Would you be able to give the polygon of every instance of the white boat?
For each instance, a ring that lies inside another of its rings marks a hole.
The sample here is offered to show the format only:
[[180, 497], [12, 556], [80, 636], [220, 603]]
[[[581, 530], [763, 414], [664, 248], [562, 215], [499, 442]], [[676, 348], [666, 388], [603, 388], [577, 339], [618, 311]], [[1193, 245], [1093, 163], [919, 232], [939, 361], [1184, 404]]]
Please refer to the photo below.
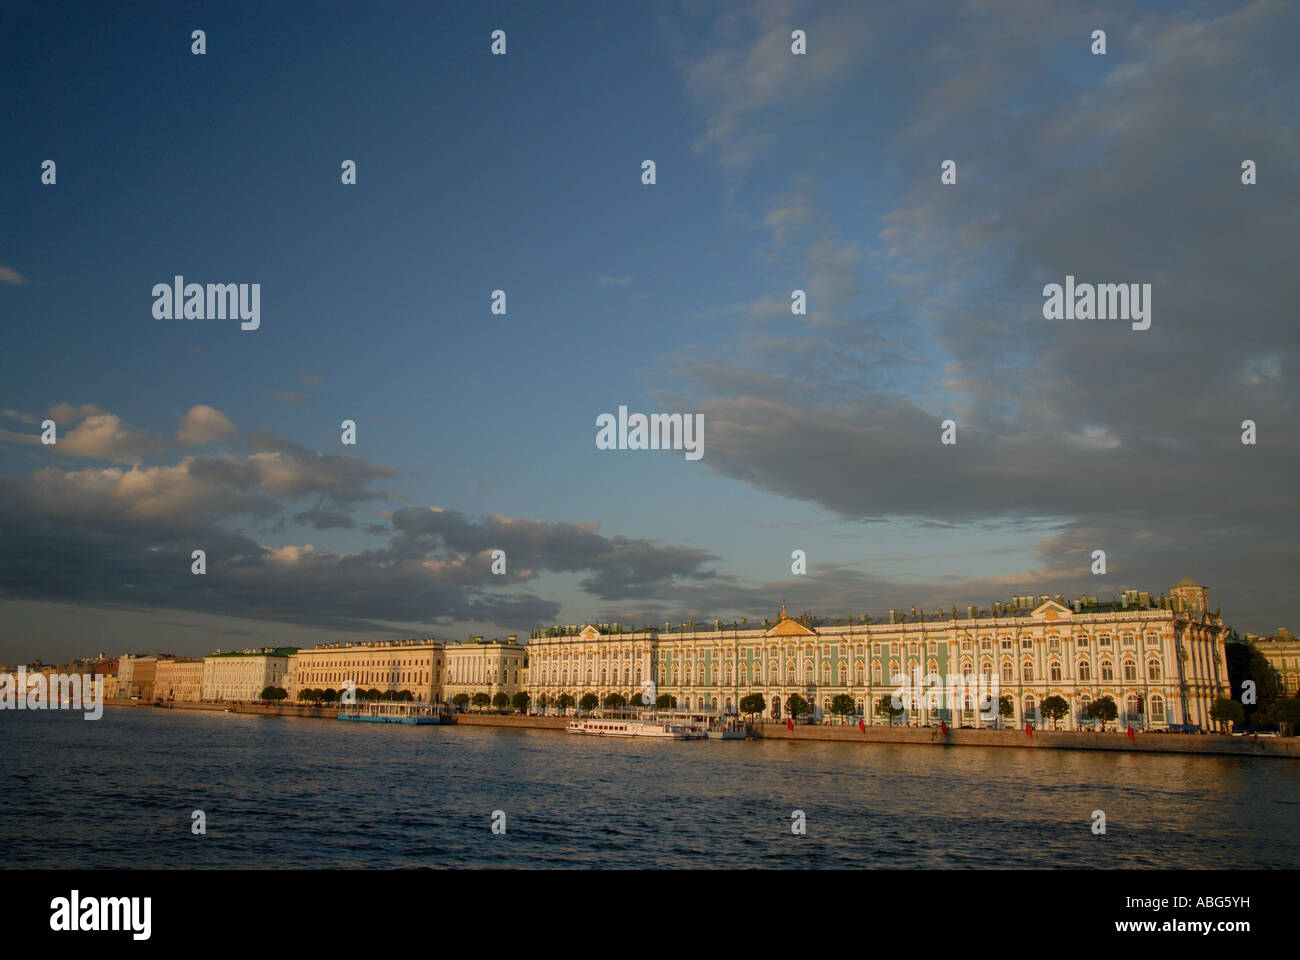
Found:
[[687, 725], [651, 719], [613, 719], [588, 718], [574, 720], [568, 723], [566, 729], [567, 733], [602, 736], [627, 737], [639, 737], [680, 740], [707, 739], [707, 732], [699, 728]]

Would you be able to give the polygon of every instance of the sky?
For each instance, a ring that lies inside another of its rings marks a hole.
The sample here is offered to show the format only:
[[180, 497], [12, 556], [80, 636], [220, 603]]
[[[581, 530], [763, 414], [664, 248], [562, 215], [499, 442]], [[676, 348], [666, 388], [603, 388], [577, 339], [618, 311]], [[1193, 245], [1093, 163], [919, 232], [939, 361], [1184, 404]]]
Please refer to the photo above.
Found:
[[[1300, 7], [1292, 3], [812, 3], [212, 5], [10, 5], [0, 22], [0, 223], [0, 661], [420, 636], [521, 635], [550, 624], [760, 620], [788, 607], [829, 617], [993, 603], [1020, 594], [1160, 593], [1190, 574], [1242, 632], [1297, 626], [1297, 232], [1300, 228]], [[152, 289], [179, 274], [189, 283], [260, 283], [260, 328], [244, 331], [236, 319], [156, 319]], [[596, 418], [619, 410], [702, 415], [704, 453], [598, 449]], [[1151, 328], [1116, 319], [1045, 320], [1043, 287], [1077, 282], [1151, 284]], [[791, 313], [792, 290], [807, 292], [807, 314]], [[804, 30], [807, 54], [791, 53], [791, 31]], [[42, 420], [55, 420], [57, 443], [41, 443]], [[492, 55], [492, 31], [505, 30], [506, 54]], [[506, 573], [491, 573], [492, 550], [505, 550]], [[356, 444], [341, 443], [343, 420], [356, 422]]]

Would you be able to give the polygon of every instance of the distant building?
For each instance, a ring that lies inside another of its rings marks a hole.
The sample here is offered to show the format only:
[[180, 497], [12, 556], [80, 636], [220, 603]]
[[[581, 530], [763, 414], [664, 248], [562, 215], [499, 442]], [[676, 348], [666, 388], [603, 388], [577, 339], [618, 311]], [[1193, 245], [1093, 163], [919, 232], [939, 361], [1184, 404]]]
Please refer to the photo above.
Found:
[[393, 641], [361, 641], [328, 643], [298, 650], [293, 672], [294, 698], [306, 689], [344, 691], [350, 681], [357, 690], [376, 690], [380, 693], [409, 691], [417, 701], [436, 702], [441, 701], [444, 644], [431, 637]]
[[[1000, 696], [1010, 697], [1014, 715], [1003, 723], [1041, 722], [1040, 704], [1049, 696], [1061, 696], [1070, 707], [1061, 729], [1084, 727], [1083, 708], [1099, 697], [1112, 697], [1121, 723], [1147, 730], [1188, 723], [1212, 728], [1209, 713], [1215, 698], [1229, 691], [1224, 643], [1228, 632], [1221, 615], [1208, 609], [1208, 590], [1186, 577], [1165, 597], [1132, 590], [1106, 603], [1088, 596], [1067, 604], [1063, 596], [1026, 596], [982, 610], [931, 615], [893, 610], [886, 623], [848, 616], [846, 621], [787, 616], [756, 626], [715, 622], [628, 631], [616, 624], [538, 630], [528, 644], [528, 688], [534, 705], [547, 710], [562, 693], [574, 698], [616, 692], [631, 700], [647, 691], [674, 696], [682, 709], [737, 713], [743, 696], [761, 693], [767, 719], [784, 719], [789, 698], [795, 693], [810, 703], [817, 719], [829, 715], [833, 697], [848, 694], [864, 723], [889, 723], [875, 705], [898, 690], [897, 675], [996, 677]], [[893, 722], [988, 726], [974, 710], [935, 706], [923, 702]]]
[[123, 655], [119, 660], [117, 673], [118, 681], [117, 695], [121, 698], [138, 697], [145, 700], [152, 699], [157, 660], [152, 656]]
[[287, 671], [288, 657], [297, 651], [293, 648], [264, 648], [260, 650], [246, 650], [238, 652], [218, 653], [204, 658], [201, 685], [201, 699], [206, 701], [259, 700], [262, 692], [267, 686], [280, 686]]
[[484, 693], [491, 697], [503, 692], [510, 698], [527, 687], [526, 673], [528, 647], [518, 643], [517, 635], [510, 635], [504, 640], [475, 637], [465, 643], [449, 644], [446, 649], [447, 666], [444, 685], [444, 697], [449, 701], [459, 694], [465, 694], [471, 697], [477, 693]]
[[204, 668], [203, 658], [177, 658], [159, 660], [156, 667], [154, 685], [154, 698], [175, 701], [197, 701], [201, 699], [201, 690]]
[[1293, 634], [1286, 627], [1279, 627], [1276, 635], [1266, 636], [1246, 634], [1245, 639], [1252, 642], [1278, 674], [1280, 687], [1283, 693], [1288, 696], [1293, 696], [1300, 692], [1300, 638]]

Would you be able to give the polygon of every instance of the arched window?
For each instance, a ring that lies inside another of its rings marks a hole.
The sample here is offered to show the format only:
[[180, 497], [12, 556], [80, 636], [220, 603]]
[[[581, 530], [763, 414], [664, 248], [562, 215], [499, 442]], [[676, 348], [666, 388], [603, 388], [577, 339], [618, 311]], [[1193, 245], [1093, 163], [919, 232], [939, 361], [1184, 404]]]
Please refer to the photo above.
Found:
[[1161, 680], [1161, 666], [1158, 660], [1153, 659], [1148, 662], [1148, 679], [1153, 682]]
[[1139, 701], [1136, 693], [1129, 693], [1125, 700], [1125, 706], [1126, 720], [1131, 721], [1136, 720], [1139, 715]]
[[1123, 673], [1125, 682], [1133, 682], [1137, 680], [1137, 666], [1134, 661], [1126, 659], [1123, 664]]
[[1165, 719], [1165, 704], [1162, 696], [1157, 694], [1152, 696], [1150, 700], [1150, 714], [1153, 722], [1163, 722]]
[[1089, 663], [1085, 660], [1080, 660], [1077, 667], [1078, 679], [1081, 682], [1090, 682], [1091, 678], [1091, 672]]
[[1057, 661], [1052, 661], [1049, 667], [1049, 676], [1051, 681], [1059, 683], [1062, 678], [1061, 664]]
[[1100, 669], [1102, 682], [1108, 682], [1113, 681], [1114, 675], [1113, 666], [1109, 660], [1103, 660]]
[[871, 669], [871, 681], [873, 685], [879, 685], [881, 682], [881, 666], [879, 661], [873, 661]]
[[1026, 720], [1035, 720], [1036, 702], [1033, 694], [1026, 694], [1023, 701], [1023, 718]]
[[1011, 684], [1013, 681], [1013, 667], [1010, 661], [1003, 661], [1001, 668], [1002, 682], [1006, 684]]
[[1022, 677], [1025, 682], [1031, 682], [1034, 678], [1034, 671], [1032, 662], [1026, 659], [1022, 664]]

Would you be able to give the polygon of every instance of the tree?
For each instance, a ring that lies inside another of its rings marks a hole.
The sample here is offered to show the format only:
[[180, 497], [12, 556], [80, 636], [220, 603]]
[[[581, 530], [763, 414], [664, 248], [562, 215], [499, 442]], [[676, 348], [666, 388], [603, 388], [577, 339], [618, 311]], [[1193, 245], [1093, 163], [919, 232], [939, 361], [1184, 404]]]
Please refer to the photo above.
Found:
[[800, 717], [811, 713], [812, 709], [811, 705], [799, 694], [795, 693], [790, 695], [787, 699], [786, 708], [789, 715], [796, 720]]
[[480, 709], [487, 706], [491, 703], [491, 698], [486, 692], [480, 691], [473, 694], [471, 701], [474, 706]]
[[305, 688], [298, 691], [297, 698], [300, 701], [305, 701], [311, 699], [313, 691], [308, 688]]
[[665, 693], [660, 693], [656, 698], [655, 707], [660, 710], [676, 709], [677, 705], [676, 697]]
[[1245, 723], [1245, 711], [1241, 703], [1226, 697], [1220, 697], [1215, 700], [1209, 715], [1213, 721], [1223, 724], [1234, 724]]
[[1014, 705], [1011, 697], [1007, 695], [999, 696], [999, 702], [998, 711], [999, 717], [1008, 719], [1014, 716]]
[[512, 704], [515, 709], [522, 713], [527, 711], [530, 699], [530, 695], [525, 691], [519, 691], [512, 697]]
[[563, 693], [558, 695], [555, 702], [556, 706], [561, 712], [565, 712], [574, 706], [574, 699], [569, 693]]
[[856, 712], [856, 704], [852, 696], [845, 694], [838, 694], [831, 699], [831, 712], [836, 715], [845, 717]]
[[579, 701], [579, 706], [584, 712], [589, 712], [595, 709], [599, 702], [598, 697], [593, 693], [585, 693]]
[[1284, 735], [1291, 735], [1297, 724], [1300, 724], [1300, 698], [1294, 697], [1278, 697], [1273, 703], [1268, 713], [1268, 719], [1277, 724], [1282, 728], [1280, 732]]
[[603, 706], [610, 709], [617, 709], [626, 706], [626, 698], [617, 692], [612, 692], [605, 697], [603, 701]]
[[320, 692], [320, 699], [327, 703], [335, 702], [338, 698], [338, 692], [332, 688], [327, 688]]
[[1052, 720], [1054, 725], [1054, 729], [1059, 729], [1059, 720], [1068, 715], [1069, 711], [1068, 702], [1062, 697], [1058, 695], [1053, 695], [1044, 699], [1040, 705], [1042, 715]]
[[499, 710], [505, 710], [510, 704], [510, 696], [503, 691], [498, 691], [492, 698], [492, 703], [493, 707]]
[[276, 692], [278, 688], [272, 685], [268, 685], [262, 689], [259, 699], [266, 700], [272, 700], [277, 699]]
[[1243, 688], [1242, 683], [1247, 680], [1254, 681], [1256, 704], [1242, 705], [1248, 722], [1255, 723], [1265, 718], [1273, 702], [1280, 694], [1279, 675], [1254, 643], [1227, 643], [1226, 647], [1228, 672], [1231, 691], [1239, 693]]
[[1100, 721], [1104, 733], [1106, 723], [1118, 718], [1118, 709], [1112, 697], [1105, 696], [1091, 702], [1084, 710], [1084, 716], [1090, 719]]
[[470, 696], [463, 692], [457, 694], [452, 698], [452, 702], [462, 713], [470, 702]]
[[876, 715], [888, 716], [890, 726], [893, 726], [894, 718], [906, 712], [903, 707], [894, 707], [893, 697], [890, 695], [883, 695], [876, 703]]
[[764, 696], [758, 693], [745, 695], [739, 702], [739, 709], [744, 713], [752, 717], [763, 712], [766, 708], [766, 702]]

